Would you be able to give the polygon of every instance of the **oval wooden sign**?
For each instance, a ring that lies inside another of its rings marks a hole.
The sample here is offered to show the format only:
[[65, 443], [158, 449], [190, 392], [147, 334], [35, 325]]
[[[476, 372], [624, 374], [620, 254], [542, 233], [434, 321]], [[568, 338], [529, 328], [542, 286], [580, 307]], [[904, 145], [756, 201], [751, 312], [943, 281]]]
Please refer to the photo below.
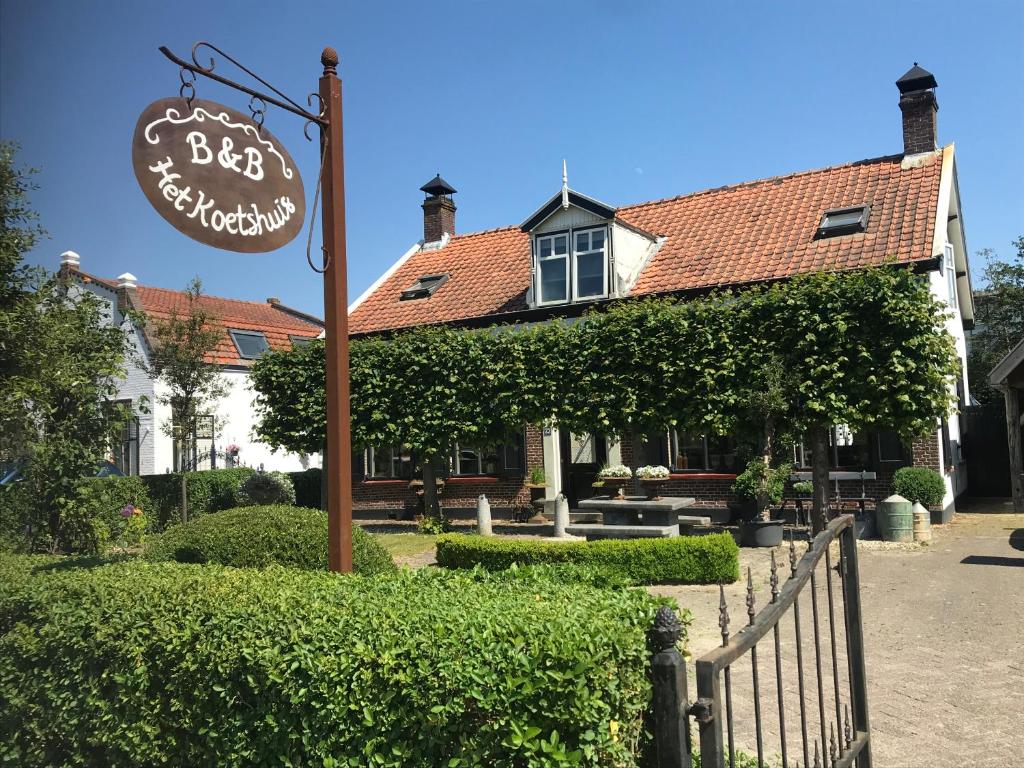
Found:
[[261, 131], [252, 119], [231, 108], [210, 101], [194, 99], [190, 109], [183, 97], [156, 100], [143, 111], [134, 131], [132, 158], [136, 177], [149, 202], [174, 227], [195, 240], [222, 249], [245, 253], [266, 252], [285, 246], [301, 231], [305, 210], [304, 188], [298, 170], [286, 149], [266, 128]]

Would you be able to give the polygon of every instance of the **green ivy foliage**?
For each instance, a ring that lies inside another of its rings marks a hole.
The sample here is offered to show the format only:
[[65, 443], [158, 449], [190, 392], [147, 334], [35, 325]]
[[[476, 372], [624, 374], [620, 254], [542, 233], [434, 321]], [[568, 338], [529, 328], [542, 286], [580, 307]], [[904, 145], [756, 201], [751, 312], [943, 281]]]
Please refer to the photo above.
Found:
[[[815, 273], [737, 292], [725, 291], [686, 301], [660, 299], [618, 302], [602, 313], [592, 312], [577, 321], [557, 320], [537, 326], [507, 326], [468, 331], [445, 327], [422, 327], [396, 334], [353, 340], [350, 352], [352, 433], [355, 445], [406, 444], [422, 455], [442, 452], [455, 442], [499, 442], [505, 433], [526, 423], [549, 423], [575, 430], [619, 434], [634, 428], [647, 431], [674, 425], [709, 434], [758, 429], [751, 405], [763, 390], [766, 370], [784, 371], [784, 401], [777, 404], [779, 428], [783, 434], [798, 434], [812, 427], [843, 423], [855, 428], [888, 428], [907, 436], [931, 429], [955, 402], [949, 385], [959, 369], [954, 343], [945, 329], [946, 307], [931, 296], [926, 278], [902, 268], [886, 267], [856, 271]], [[316, 451], [324, 439], [323, 344], [317, 343], [295, 350], [266, 354], [251, 369], [261, 417], [257, 430], [262, 440], [291, 451]]]
[[372, 579], [273, 567], [263, 570], [134, 561], [91, 567], [26, 557], [0, 560], [0, 763], [15, 765], [424, 766], [571, 766], [634, 767], [647, 743], [643, 719], [651, 697], [646, 635], [661, 600], [636, 589], [608, 590], [533, 574], [494, 574], [425, 569]]
[[479, 565], [488, 570], [501, 570], [517, 565], [533, 565], [549, 563], [568, 563], [594, 566], [616, 572], [633, 584], [710, 584], [736, 581], [739, 577], [737, 544], [728, 532], [703, 536], [685, 536], [657, 539], [603, 540], [591, 542], [550, 542], [452, 534], [439, 536], [436, 543], [437, 562], [440, 566], [451, 568], [473, 568]]
[[[185, 563], [214, 563], [239, 567], [264, 567], [275, 564], [310, 570], [326, 570], [328, 562], [327, 517], [323, 511], [284, 505], [241, 507], [203, 516], [184, 524], [175, 525], [147, 542], [144, 555], [149, 560], [173, 560]], [[355, 572], [365, 575], [394, 572], [396, 567], [390, 555], [374, 537], [358, 526], [353, 526], [353, 559]]]

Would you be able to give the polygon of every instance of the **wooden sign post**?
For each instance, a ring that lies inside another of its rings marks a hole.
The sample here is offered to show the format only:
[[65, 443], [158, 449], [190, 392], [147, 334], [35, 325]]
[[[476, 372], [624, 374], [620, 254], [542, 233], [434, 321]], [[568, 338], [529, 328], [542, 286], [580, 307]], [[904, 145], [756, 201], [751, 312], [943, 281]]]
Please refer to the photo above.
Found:
[[[305, 211], [304, 189], [297, 170], [285, 148], [263, 126], [262, 114], [269, 103], [320, 127], [322, 206], [323, 261], [321, 270], [306, 256], [313, 268], [324, 275], [326, 367], [326, 448], [323, 467], [327, 489], [329, 570], [352, 572], [352, 513], [344, 174], [341, 82], [337, 75], [338, 53], [331, 47], [323, 49], [318, 92], [309, 97], [319, 99], [320, 113], [309, 112], [215, 46], [202, 41], [194, 46], [190, 63], [161, 46], [160, 52], [181, 68], [180, 98], [159, 100], [148, 107], [138, 121], [133, 146], [133, 163], [141, 188], [161, 216], [187, 236], [214, 247], [241, 252], [273, 251], [291, 241], [301, 229]], [[197, 74], [250, 95], [254, 120], [220, 104], [194, 99]], [[199, 64], [197, 52], [204, 48], [216, 52], [272, 92], [273, 96], [219, 75], [211, 57], [209, 67]]]

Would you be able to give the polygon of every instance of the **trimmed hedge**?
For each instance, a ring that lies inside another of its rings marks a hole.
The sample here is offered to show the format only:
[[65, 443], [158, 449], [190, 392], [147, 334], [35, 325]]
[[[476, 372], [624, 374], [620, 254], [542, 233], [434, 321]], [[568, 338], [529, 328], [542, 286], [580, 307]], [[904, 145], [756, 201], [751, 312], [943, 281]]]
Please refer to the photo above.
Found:
[[919, 502], [926, 507], [940, 507], [945, 494], [945, 482], [942, 476], [934, 470], [924, 467], [904, 467], [897, 470], [893, 475], [892, 486], [894, 492], [912, 502]]
[[[274, 564], [309, 570], [326, 570], [328, 562], [327, 515], [322, 511], [282, 505], [274, 506], [242, 507], [207, 515], [185, 524], [174, 526], [147, 542], [144, 555], [149, 560], [173, 560], [184, 563], [213, 563], [238, 567], [264, 567]], [[394, 572], [396, 567], [390, 555], [374, 537], [357, 526], [353, 526], [353, 558], [355, 571], [367, 575]]]
[[449, 568], [471, 568], [478, 565], [488, 570], [506, 569], [514, 564], [569, 563], [594, 565], [617, 571], [634, 584], [705, 584], [736, 581], [739, 577], [738, 546], [730, 533], [653, 539], [605, 540], [590, 542], [557, 542], [450, 534], [439, 536], [436, 543], [436, 558], [439, 565]]
[[153, 766], [157, 765], [478, 766], [636, 766], [647, 743], [642, 720], [651, 696], [645, 635], [662, 600], [636, 589], [606, 590], [524, 574], [422, 570], [373, 579], [281, 569], [253, 570], [134, 561], [86, 569], [27, 558], [0, 559], [0, 764]]
[[236, 506], [291, 505], [295, 505], [296, 500], [294, 486], [289, 476], [281, 472], [273, 471], [269, 472], [259, 472], [244, 479], [236, 490], [235, 498]]
[[321, 490], [322, 484], [322, 474], [320, 468], [313, 467], [303, 471], [286, 473], [292, 481], [295, 490], [296, 500], [296, 505], [311, 508], [322, 508]]
[[[248, 467], [237, 467], [185, 473], [188, 496], [189, 516], [190, 520], [212, 512], [229, 509], [236, 506], [236, 495], [239, 485], [256, 471]], [[145, 476], [141, 478], [148, 488], [155, 509], [154, 530], [162, 530], [169, 525], [180, 522], [180, 491], [181, 473]]]

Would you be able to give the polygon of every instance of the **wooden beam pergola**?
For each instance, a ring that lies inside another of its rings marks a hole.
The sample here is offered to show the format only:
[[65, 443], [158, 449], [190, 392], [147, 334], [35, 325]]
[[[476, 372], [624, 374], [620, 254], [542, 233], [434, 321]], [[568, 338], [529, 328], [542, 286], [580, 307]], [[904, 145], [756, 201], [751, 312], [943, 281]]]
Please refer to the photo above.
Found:
[[989, 383], [1003, 392], [1005, 405], [1008, 447], [1009, 451], [1012, 496], [1015, 512], [1024, 514], [1024, 447], [1022, 438], [1021, 401], [1024, 396], [1024, 338], [989, 373]]

